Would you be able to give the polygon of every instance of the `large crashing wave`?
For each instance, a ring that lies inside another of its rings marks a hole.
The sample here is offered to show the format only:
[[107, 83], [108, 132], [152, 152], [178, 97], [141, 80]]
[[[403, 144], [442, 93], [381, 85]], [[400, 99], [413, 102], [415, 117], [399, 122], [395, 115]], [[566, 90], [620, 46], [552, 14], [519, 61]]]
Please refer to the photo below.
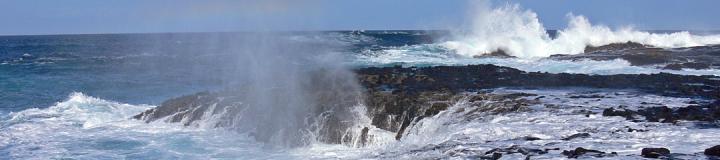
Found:
[[720, 35], [709, 35], [705, 36], [693, 35], [686, 31], [671, 33], [653, 33], [638, 31], [628, 27], [616, 30], [602, 25], [592, 25], [586, 17], [579, 15], [568, 14], [568, 28], [558, 31], [556, 38], [552, 38], [546, 31], [535, 12], [523, 9], [518, 4], [508, 4], [492, 9], [488, 3], [481, 3], [474, 14], [469, 30], [455, 32], [455, 41], [444, 42], [443, 46], [465, 56], [477, 56], [501, 50], [510, 55], [522, 58], [533, 58], [546, 57], [556, 54], [576, 54], [583, 53], [586, 46], [600, 46], [615, 43], [624, 43], [630, 41], [662, 48], [671, 48], [700, 46], [712, 44], [720, 44]]

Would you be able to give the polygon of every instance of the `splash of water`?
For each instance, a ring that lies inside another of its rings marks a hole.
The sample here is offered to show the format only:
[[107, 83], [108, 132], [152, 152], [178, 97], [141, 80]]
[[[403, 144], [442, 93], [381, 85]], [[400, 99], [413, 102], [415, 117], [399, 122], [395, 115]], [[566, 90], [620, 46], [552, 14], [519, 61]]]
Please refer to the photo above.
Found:
[[711, 35], [703, 36], [690, 34], [686, 31], [671, 33], [652, 33], [635, 30], [629, 27], [614, 30], [607, 26], [591, 24], [587, 18], [581, 15], [568, 14], [568, 28], [559, 30], [556, 38], [551, 38], [535, 12], [521, 8], [518, 4], [508, 4], [495, 8], [491, 8], [489, 3], [478, 3], [473, 14], [473, 19], [468, 31], [455, 31], [455, 41], [444, 42], [444, 47], [455, 51], [459, 54], [466, 56], [477, 56], [501, 50], [510, 55], [522, 58], [535, 58], [546, 57], [556, 54], [576, 54], [583, 53], [586, 46], [599, 46], [616, 43], [634, 42], [664, 48], [671, 48], [700, 46], [712, 44], [720, 44], [720, 35]]
[[318, 142], [335, 144], [343, 142], [347, 128], [353, 126], [355, 114], [350, 110], [361, 103], [361, 88], [354, 74], [339, 63], [339, 55], [335, 54], [329, 49], [341, 44], [333, 44], [311, 41], [301, 41], [272, 33], [258, 33], [227, 40], [237, 42], [237, 44], [226, 49], [233, 59], [228, 61], [233, 63], [219, 63], [215, 65], [224, 65], [227, 70], [223, 76], [226, 83], [231, 84], [227, 89], [211, 94], [197, 94], [168, 101], [156, 109], [148, 111], [148, 115], [160, 115], [153, 113], [169, 111], [173, 114], [158, 116], [142, 116], [140, 118], [149, 122], [159, 120], [170, 122], [179, 122], [188, 126], [204, 128], [222, 128], [249, 135], [258, 141], [267, 143], [275, 147], [291, 147], [302, 146]]

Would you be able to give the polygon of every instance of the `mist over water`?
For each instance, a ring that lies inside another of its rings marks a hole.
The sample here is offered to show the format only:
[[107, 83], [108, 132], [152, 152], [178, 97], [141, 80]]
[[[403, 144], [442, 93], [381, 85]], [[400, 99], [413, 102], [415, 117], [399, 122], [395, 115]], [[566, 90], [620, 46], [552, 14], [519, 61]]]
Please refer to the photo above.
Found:
[[233, 47], [232, 51], [238, 54], [236, 64], [230, 64], [236, 67], [236, 72], [228, 73], [227, 77], [238, 81], [238, 89], [231, 89], [230, 95], [242, 97], [243, 101], [239, 113], [230, 113], [216, 121], [232, 121], [226, 127], [250, 135], [260, 141], [279, 146], [287, 147], [305, 145], [318, 141], [323, 142], [339, 142], [344, 128], [352, 124], [336, 124], [340, 123], [352, 123], [350, 110], [355, 106], [360, 104], [361, 90], [355, 79], [354, 74], [340, 64], [342, 58], [331, 50], [335, 45], [294, 41], [283, 36], [262, 33], [249, 37]]
[[627, 27], [614, 30], [607, 26], [591, 24], [587, 18], [581, 15], [567, 14], [568, 27], [557, 31], [556, 39], [550, 36], [535, 12], [523, 8], [517, 4], [508, 3], [497, 5], [492, 4], [488, 1], [478, 1], [471, 4], [470, 23], [464, 28], [454, 30], [455, 40], [445, 42], [443, 46], [460, 54], [469, 57], [486, 54], [501, 50], [510, 55], [522, 58], [541, 58], [556, 54], [582, 54], [586, 46], [599, 46], [616, 43], [634, 42], [664, 48], [673, 48], [699, 46], [714, 44], [720, 44], [720, 35], [693, 35], [686, 31], [670, 33], [652, 33], [634, 30], [633, 28]]
[[[464, 93], [458, 99], [446, 102], [448, 108], [412, 121], [404, 131], [391, 131], [371, 125], [381, 123], [398, 126], [404, 124], [391, 120], [406, 118], [398, 115], [371, 113], [373, 108], [366, 106], [366, 92], [352, 69], [375, 66], [385, 67], [399, 65], [406, 67], [445, 65], [491, 64], [533, 72], [592, 74], [648, 74], [664, 72], [688, 75], [720, 75], [718, 68], [694, 70], [670, 70], [633, 65], [622, 59], [600, 61], [585, 59], [575, 61], [542, 59], [555, 54], [579, 54], [588, 46], [597, 46], [631, 41], [663, 48], [687, 47], [720, 44], [720, 35], [695, 35], [688, 32], [653, 33], [624, 28], [618, 29], [592, 24], [586, 17], [568, 14], [568, 28], [559, 30], [556, 36], [550, 36], [535, 12], [514, 4], [494, 5], [486, 1], [474, 1], [470, 23], [447, 32], [420, 31], [258, 32], [119, 35], [91, 35], [0, 38], [0, 47], [12, 52], [0, 57], [0, 88], [5, 89], [0, 98], [11, 97], [0, 105], [10, 104], [17, 108], [0, 110], [0, 159], [184, 159], [353, 159], [366, 158], [389, 159], [433, 159], [470, 157], [494, 148], [522, 145], [565, 149], [578, 144], [626, 154], [638, 153], [638, 149], [659, 138], [672, 139], [674, 150], [692, 153], [719, 139], [716, 128], [702, 130], [676, 124], [636, 123], [617, 117], [608, 117], [583, 113], [605, 109], [610, 104], [636, 106], [661, 104], [676, 108], [704, 102], [708, 99], [652, 95], [636, 91], [565, 88], [543, 89], [518, 89], [496, 88], [487, 92], [493, 94], [530, 93], [526, 100], [538, 101], [521, 112], [493, 114], [477, 111], [476, 102], [483, 109], [503, 108], [504, 103], [493, 103], [491, 99], [470, 100], [468, 95], [485, 94], [485, 90]], [[178, 117], [170, 116], [151, 122], [130, 118], [149, 109], [160, 108], [164, 100], [196, 93], [202, 96], [171, 100], [198, 110], [172, 110]], [[294, 13], [293, 2], [282, 0], [263, 2], [252, 0], [263, 5], [249, 11], [262, 16], [267, 8], [282, 14]], [[576, 141], [561, 140], [564, 136], [596, 130], [598, 135]], [[500, 50], [519, 58], [472, 58]], [[28, 105], [23, 102], [53, 95], [52, 104]], [[618, 125], [648, 130], [644, 133], [616, 132]], [[199, 8], [203, 11], [235, 9], [218, 3]], [[532, 142], [519, 139], [531, 135], [542, 140]], [[403, 90], [376, 91], [389, 94], [405, 94]], [[607, 137], [628, 137], [621, 142], [609, 141]], [[387, 116], [387, 121], [374, 122], [374, 116]], [[184, 102], [196, 102], [209, 97], [208, 105]], [[562, 155], [553, 153], [540, 158], [552, 159]], [[702, 140], [682, 138], [690, 134]], [[517, 153], [509, 158], [526, 158]], [[35, 90], [19, 91], [33, 86]], [[409, 107], [398, 107], [401, 113]], [[273, 20], [273, 25], [284, 24]]]

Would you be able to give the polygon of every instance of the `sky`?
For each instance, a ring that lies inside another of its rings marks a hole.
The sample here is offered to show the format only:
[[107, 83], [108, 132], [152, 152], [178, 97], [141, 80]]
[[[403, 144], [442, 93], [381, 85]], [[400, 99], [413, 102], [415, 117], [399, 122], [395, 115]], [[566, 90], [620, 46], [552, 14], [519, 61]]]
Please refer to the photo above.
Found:
[[[387, 30], [410, 29], [451, 29], [472, 19], [469, 13], [473, 6], [465, 0], [281, 0], [100, 0], [0, 0], [0, 35], [74, 34], [105, 33], [191, 32], [246, 31], [301, 30]], [[632, 27], [645, 30], [719, 30], [720, 1], [715, 0], [561, 0], [493, 0], [491, 4], [517, 3], [524, 8], [536, 12], [546, 29], [563, 29], [567, 22], [566, 14], [585, 15], [593, 23], [616, 27]]]

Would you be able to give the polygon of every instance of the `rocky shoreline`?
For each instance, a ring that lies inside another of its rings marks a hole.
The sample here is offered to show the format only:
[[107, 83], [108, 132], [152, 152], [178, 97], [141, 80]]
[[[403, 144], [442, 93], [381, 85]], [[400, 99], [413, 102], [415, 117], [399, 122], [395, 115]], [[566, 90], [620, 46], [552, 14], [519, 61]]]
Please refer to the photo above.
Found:
[[558, 60], [580, 60], [584, 59], [599, 60], [605, 60], [622, 59], [628, 61], [631, 65], [638, 66], [653, 66], [657, 68], [664, 69], [678, 70], [687, 69], [716, 69], [720, 68], [720, 53], [717, 51], [720, 45], [691, 47], [683, 48], [665, 49], [633, 42], [628, 42], [624, 43], [618, 43], [601, 46], [587, 46], [583, 54], [573, 55], [554, 55], [548, 58]]
[[[576, 111], [587, 115], [618, 116], [634, 122], [652, 122], [675, 123], [679, 121], [692, 121], [705, 122], [715, 125], [720, 119], [720, 91], [720, 77], [679, 75], [664, 73], [653, 74], [589, 75], [581, 74], [526, 72], [511, 68], [492, 65], [459, 66], [362, 68], [353, 71], [361, 88], [357, 94], [342, 94], [338, 92], [323, 92], [327, 90], [337, 90], [321, 87], [329, 84], [321, 79], [309, 86], [313, 91], [309, 92], [310, 98], [317, 100], [315, 110], [310, 114], [323, 117], [320, 141], [327, 143], [346, 144], [355, 141], [358, 147], [372, 142], [372, 135], [366, 125], [357, 133], [350, 133], [346, 131], [354, 126], [341, 117], [349, 117], [348, 110], [339, 108], [362, 104], [373, 128], [378, 128], [395, 134], [395, 139], [401, 141], [410, 128], [423, 119], [447, 110], [457, 103], [462, 102], [469, 106], [452, 112], [463, 113], [468, 120], [481, 118], [485, 115], [489, 115], [532, 111], [533, 106], [557, 107], [542, 102], [548, 97], [531, 93], [496, 93], [491, 91], [497, 88], [529, 88], [534, 89], [575, 87], [582, 88], [628, 90], [657, 95], [675, 97], [684, 97], [707, 100], [700, 102], [688, 102], [687, 106], [670, 108], [661, 104], [642, 104], [648, 107], [639, 107], [609, 106], [596, 111]], [[248, 94], [242, 86], [235, 89], [213, 92], [203, 92], [171, 99], [154, 108], [132, 117], [149, 123], [160, 120], [181, 123], [187, 126], [198, 125], [196, 122], [220, 115], [232, 117], [247, 107]], [[546, 150], [530, 149], [517, 146], [508, 148], [498, 148], [486, 152], [476, 159], [498, 159], [504, 154], [520, 153], [529, 156], [545, 154]], [[582, 148], [564, 150], [561, 154], [573, 159], [584, 156], [601, 157], [618, 155], [612, 153]], [[579, 94], [564, 97], [568, 99], [603, 99], [609, 96], [586, 94]], [[227, 120], [213, 122], [212, 127], [231, 126], [238, 121]], [[663, 150], [646, 153], [652, 157], [660, 157], [670, 155]], [[628, 128], [628, 131], [641, 132], [642, 129]], [[335, 115], [327, 115], [327, 109], [333, 110]], [[596, 49], [592, 51], [601, 53], [602, 49]], [[528, 141], [540, 138], [528, 137]], [[642, 48], [646, 46], [636, 46], [632, 49]], [[308, 73], [321, 75], [326, 73]], [[268, 137], [258, 139], [262, 141]], [[643, 149], [643, 156], [647, 155]]]

